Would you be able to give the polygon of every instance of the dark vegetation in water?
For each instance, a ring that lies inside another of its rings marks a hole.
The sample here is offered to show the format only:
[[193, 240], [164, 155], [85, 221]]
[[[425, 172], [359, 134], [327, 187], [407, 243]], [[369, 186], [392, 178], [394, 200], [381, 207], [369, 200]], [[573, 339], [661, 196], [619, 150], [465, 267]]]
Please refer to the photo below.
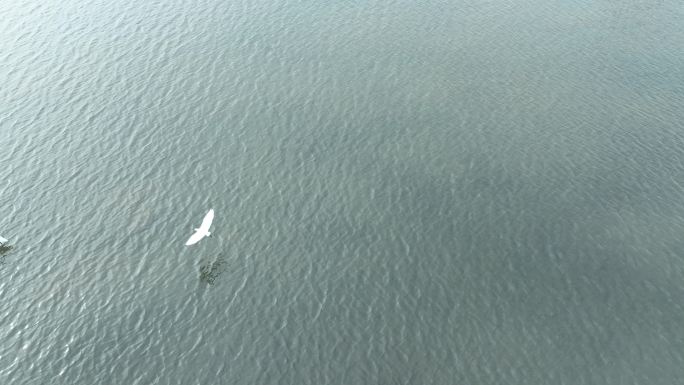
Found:
[[200, 281], [208, 284], [213, 285], [215, 281], [225, 270], [225, 259], [223, 255], [219, 255], [219, 257], [212, 263], [208, 264], [204, 264], [200, 266]]
[[0, 265], [2, 265], [5, 263], [5, 259], [6, 255], [5, 254], [9, 252], [13, 247], [9, 245], [0, 245]]
[[10, 251], [13, 247], [9, 245], [0, 245], [0, 256], [1, 256]]

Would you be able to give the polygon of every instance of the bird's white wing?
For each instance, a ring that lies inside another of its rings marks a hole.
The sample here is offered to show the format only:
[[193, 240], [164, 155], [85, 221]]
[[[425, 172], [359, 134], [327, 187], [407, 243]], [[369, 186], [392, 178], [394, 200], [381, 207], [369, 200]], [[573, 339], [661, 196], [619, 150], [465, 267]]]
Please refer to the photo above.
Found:
[[203, 232], [199, 231], [197, 231], [191, 236], [185, 244], [186, 246], [188, 245], [192, 245], [198, 242], [205, 236]]
[[0, 236], [0, 243], [4, 243], [8, 242], [8, 240]]
[[208, 231], [212, 223], [214, 216], [214, 210], [210, 209], [208, 213], [205, 216], [199, 229], [199, 230], [204, 231]]

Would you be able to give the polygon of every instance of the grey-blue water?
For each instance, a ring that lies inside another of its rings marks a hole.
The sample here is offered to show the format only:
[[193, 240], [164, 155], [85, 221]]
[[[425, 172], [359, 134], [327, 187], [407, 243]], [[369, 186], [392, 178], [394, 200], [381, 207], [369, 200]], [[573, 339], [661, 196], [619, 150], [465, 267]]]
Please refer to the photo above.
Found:
[[[13, 244], [0, 255], [0, 384], [47, 384], [469, 384], [620, 384], [669, 385], [684, 384], [684, 5], [680, 0], [322, 1], [293, 0], [103, 1], [24, 0], [0, 2], [0, 233]], [[190, 248], [183, 245], [209, 208], [216, 209], [213, 236]]]

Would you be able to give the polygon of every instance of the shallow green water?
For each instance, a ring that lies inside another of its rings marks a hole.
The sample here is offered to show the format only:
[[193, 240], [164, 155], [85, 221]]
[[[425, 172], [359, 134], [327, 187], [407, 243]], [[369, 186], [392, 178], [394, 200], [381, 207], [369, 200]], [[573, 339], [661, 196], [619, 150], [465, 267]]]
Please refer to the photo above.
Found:
[[[684, 8], [679, 1], [424, 1], [316, 2], [304, 1], [40, 2], [0, 3], [0, 233], [14, 244], [0, 256], [0, 384], [677, 384], [684, 376]], [[212, 237], [189, 249], [182, 245], [210, 206], [217, 211]]]

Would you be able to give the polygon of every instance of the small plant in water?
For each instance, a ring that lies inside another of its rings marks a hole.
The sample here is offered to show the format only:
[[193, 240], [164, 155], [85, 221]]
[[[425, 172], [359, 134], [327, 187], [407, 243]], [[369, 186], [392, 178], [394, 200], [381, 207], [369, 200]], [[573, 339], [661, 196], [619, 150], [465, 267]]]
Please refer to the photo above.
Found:
[[9, 245], [0, 245], [0, 265], [4, 265], [6, 256], [5, 254], [9, 252], [13, 247]]
[[224, 259], [221, 255], [217, 260], [210, 264], [202, 265], [200, 267], [200, 281], [208, 284], [213, 285], [216, 279], [224, 271], [222, 266], [226, 263]]

